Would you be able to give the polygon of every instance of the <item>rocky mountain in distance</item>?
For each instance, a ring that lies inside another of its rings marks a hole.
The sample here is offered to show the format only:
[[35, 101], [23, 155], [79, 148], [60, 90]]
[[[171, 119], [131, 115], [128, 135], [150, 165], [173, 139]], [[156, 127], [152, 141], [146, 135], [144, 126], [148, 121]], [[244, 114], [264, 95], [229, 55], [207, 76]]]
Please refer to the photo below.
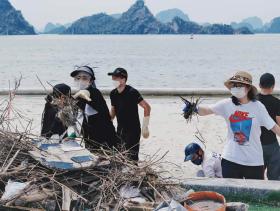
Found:
[[[65, 24], [58, 24], [48, 23], [43, 32], [39, 32], [37, 33], [56, 34], [241, 34], [264, 33], [280, 33], [280, 17], [274, 18], [271, 22], [265, 23], [258, 17], [255, 16], [244, 19], [240, 22], [233, 22], [229, 25], [223, 24], [215, 24], [205, 23], [199, 24], [189, 20], [189, 17], [182, 11], [178, 9], [171, 9], [159, 12], [156, 17], [151, 13], [149, 9], [145, 4], [143, 0], [137, 0], [127, 11], [121, 14], [116, 14], [108, 15], [104, 13], [95, 14], [91, 16], [81, 18], [73, 23]], [[25, 20], [20, 11], [16, 10], [10, 3], [9, 0], [0, 0], [0, 35], [31, 35], [36, 34], [35, 29]]]
[[222, 24], [218, 24], [208, 25], [202, 26], [194, 22], [189, 21], [186, 17], [182, 18], [176, 16], [169, 22], [165, 24], [156, 19], [145, 4], [143, 0], [137, 0], [135, 4], [130, 7], [127, 11], [120, 15], [116, 16], [108, 15], [104, 13], [97, 14], [90, 16], [81, 18], [73, 23], [72, 25], [63, 32], [63, 34], [193, 34], [230, 34], [241, 33], [250, 34], [252, 33], [249, 29], [245, 30], [245, 27], [241, 27], [244, 29], [235, 31], [231, 26]]
[[139, 0], [117, 19], [109, 15], [102, 13], [82, 18], [74, 22], [63, 34], [166, 34], [174, 32], [168, 26], [158, 21], [144, 4], [144, 1]]
[[48, 23], [47, 23], [43, 31], [43, 33], [47, 33], [53, 30], [62, 26], [64, 25], [57, 23], [55, 24], [50, 22]]
[[44, 29], [41, 33], [46, 34], [60, 34], [62, 33], [68, 28], [72, 25], [72, 23], [68, 23], [63, 25], [64, 24], [56, 23], [57, 24], [51, 23], [47, 23]]
[[8, 0], [0, 0], [0, 35], [32, 35], [36, 34], [34, 29], [24, 18], [21, 13], [21, 11], [16, 10], [10, 3]]
[[242, 19], [242, 23], [246, 23], [251, 25], [254, 30], [257, 30], [262, 28], [264, 24], [263, 23], [262, 19], [256, 16], [252, 17], [249, 17], [243, 20]]
[[168, 23], [172, 22], [172, 20], [176, 17], [178, 17], [185, 21], [190, 21], [190, 20], [187, 14], [186, 14], [182, 11], [179, 9], [173, 8], [175, 9], [170, 9], [159, 12], [156, 16], [156, 19], [163, 23]]
[[240, 23], [232, 22], [231, 25], [235, 30], [240, 29], [245, 27], [249, 29], [251, 31], [255, 33], [258, 33], [266, 31], [263, 29], [264, 25], [262, 19], [258, 18], [260, 17], [253, 16], [255, 17], [249, 17], [245, 19], [243, 19]]
[[280, 33], [280, 17], [276, 17], [276, 19], [275, 17], [267, 27], [266, 32], [271, 33]]
[[122, 14], [117, 13], [115, 14], [111, 14], [110, 16], [116, 19], [120, 18]]

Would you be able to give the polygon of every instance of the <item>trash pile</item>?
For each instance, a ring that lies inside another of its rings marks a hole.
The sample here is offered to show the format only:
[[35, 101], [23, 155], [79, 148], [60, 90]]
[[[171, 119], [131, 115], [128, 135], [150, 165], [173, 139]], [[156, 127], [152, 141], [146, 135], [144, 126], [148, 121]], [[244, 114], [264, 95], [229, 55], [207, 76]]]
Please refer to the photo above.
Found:
[[[51, 143], [47, 144], [47, 140], [36, 140], [24, 134], [14, 134], [0, 131], [0, 143], [2, 147], [0, 157], [0, 176], [1, 180], [0, 185], [1, 195], [0, 204], [4, 206], [11, 206], [35, 208], [45, 210], [83, 210], [87, 209], [102, 210], [118, 210], [126, 208], [128, 210], [140, 206], [152, 210], [159, 204], [180, 197], [185, 194], [185, 190], [173, 182], [160, 176], [153, 168], [159, 164], [163, 157], [154, 156], [148, 161], [142, 162], [137, 165], [127, 159], [124, 152], [113, 152], [104, 149], [95, 155], [90, 153], [80, 145], [73, 145], [74, 140], [67, 143], [57, 144]], [[60, 150], [66, 150], [63, 154]], [[69, 151], [72, 157], [69, 157]]]

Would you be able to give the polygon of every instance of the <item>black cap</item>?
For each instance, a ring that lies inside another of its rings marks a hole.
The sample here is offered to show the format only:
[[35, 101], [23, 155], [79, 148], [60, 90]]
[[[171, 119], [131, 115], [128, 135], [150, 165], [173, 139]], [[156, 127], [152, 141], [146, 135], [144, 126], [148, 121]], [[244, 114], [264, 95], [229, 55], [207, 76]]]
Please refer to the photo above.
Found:
[[260, 84], [261, 88], [272, 88], [275, 84], [275, 79], [273, 75], [269, 73], [266, 73], [262, 75], [260, 79]]
[[191, 143], [185, 147], [185, 158], [184, 160], [185, 162], [193, 159], [194, 154], [198, 152], [201, 147], [196, 143]]
[[108, 73], [109, 76], [112, 76], [126, 78], [127, 79], [128, 78], [128, 74], [126, 70], [123, 68], [118, 68], [116, 69], [112, 72]]
[[58, 84], [54, 86], [53, 89], [53, 97], [57, 98], [61, 96], [62, 95], [70, 96], [71, 94], [71, 89], [68, 85], [64, 84]]
[[82, 66], [80, 67], [79, 67], [71, 73], [71, 77], [75, 77], [79, 72], [85, 72], [89, 74], [93, 79], [94, 80], [95, 80], [95, 76], [94, 72], [92, 68], [88, 66]]

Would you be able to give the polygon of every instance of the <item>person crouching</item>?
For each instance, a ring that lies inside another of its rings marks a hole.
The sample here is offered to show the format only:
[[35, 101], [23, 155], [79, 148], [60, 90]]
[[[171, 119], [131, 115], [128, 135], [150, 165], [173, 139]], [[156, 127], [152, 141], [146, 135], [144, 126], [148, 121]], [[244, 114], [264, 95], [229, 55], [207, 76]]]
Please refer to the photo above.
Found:
[[214, 152], [208, 153], [203, 150], [197, 143], [191, 143], [186, 146], [185, 151], [185, 160], [183, 161], [190, 161], [195, 165], [201, 165], [202, 169], [202, 172], [201, 170], [197, 172], [197, 176], [199, 177], [222, 178], [222, 174], [221, 161], [222, 159], [220, 154]]

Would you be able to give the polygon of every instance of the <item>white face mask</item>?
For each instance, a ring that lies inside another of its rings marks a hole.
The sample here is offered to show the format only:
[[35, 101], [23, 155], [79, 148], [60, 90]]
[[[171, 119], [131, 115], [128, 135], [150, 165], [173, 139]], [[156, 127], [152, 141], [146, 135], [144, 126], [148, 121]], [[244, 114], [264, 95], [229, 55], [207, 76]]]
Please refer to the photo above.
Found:
[[113, 85], [116, 89], [117, 88], [120, 86], [120, 81], [114, 80], [113, 81]]
[[77, 81], [75, 81], [75, 82], [77, 89], [82, 90], [86, 90], [84, 89], [88, 88], [89, 84], [87, 81], [79, 80]]
[[237, 98], [240, 99], [246, 96], [247, 92], [246, 94], [246, 90], [245, 87], [233, 87], [232, 89], [231, 87], [231, 91], [230, 89], [232, 95]]

